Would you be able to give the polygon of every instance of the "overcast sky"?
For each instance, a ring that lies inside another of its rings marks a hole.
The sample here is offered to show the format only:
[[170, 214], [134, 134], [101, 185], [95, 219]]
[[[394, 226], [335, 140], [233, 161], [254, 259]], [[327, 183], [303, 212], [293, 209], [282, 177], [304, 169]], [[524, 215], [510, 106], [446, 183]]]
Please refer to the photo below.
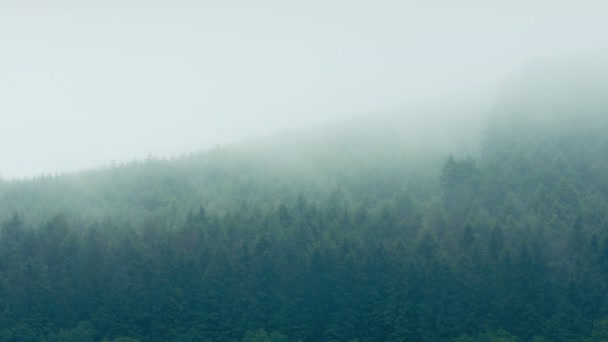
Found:
[[151, 155], [174, 155], [283, 130], [401, 106], [423, 99], [492, 93], [503, 79], [524, 65], [555, 56], [575, 56], [603, 48], [608, 38], [608, 6], [599, 1], [395, 1], [383, 0], [357, 1], [185, 0], [55, 1], [0, 0], [0, 173], [4, 179], [82, 169]]

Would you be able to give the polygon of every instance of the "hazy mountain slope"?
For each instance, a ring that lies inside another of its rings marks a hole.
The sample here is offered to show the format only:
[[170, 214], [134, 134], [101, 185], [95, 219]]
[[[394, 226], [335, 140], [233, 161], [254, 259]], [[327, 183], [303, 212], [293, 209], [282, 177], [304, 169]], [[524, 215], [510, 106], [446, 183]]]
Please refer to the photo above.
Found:
[[183, 218], [188, 211], [203, 205], [210, 210], [225, 210], [247, 203], [262, 207], [273, 206], [280, 202], [293, 203], [300, 192], [313, 200], [324, 200], [338, 187], [354, 202], [377, 200], [405, 188], [427, 192], [433, 189], [439, 165], [447, 154], [457, 151], [476, 152], [479, 141], [480, 124], [470, 124], [450, 133], [445, 121], [474, 121], [480, 114], [467, 116], [454, 110], [459, 120], [442, 113], [423, 113], [385, 114], [346, 120], [333, 125], [286, 133], [267, 138], [230, 145], [169, 160], [149, 159], [102, 169], [17, 181], [0, 182], [0, 217], [7, 217], [17, 212], [32, 223], [41, 222], [51, 215], [62, 212], [75, 219], [84, 221], [112, 217], [138, 222], [146, 218], [154, 218], [170, 224]]
[[480, 125], [460, 119], [449, 123], [441, 116], [411, 126], [397, 116], [358, 119], [353, 122], [236, 145], [170, 161], [150, 160], [107, 169], [2, 185], [3, 211], [15, 208], [21, 212], [0, 224], [0, 340], [63, 341], [116, 340], [128, 338], [146, 341], [604, 341], [608, 328], [608, 199], [605, 191], [607, 104], [575, 89], [593, 89], [602, 83], [572, 83], [556, 74], [548, 80], [533, 75], [514, 84], [490, 114], [484, 140], [478, 147]]
[[[560, 69], [547, 67], [540, 72], [532, 73], [517, 83], [513, 82], [493, 114], [483, 148], [480, 166], [486, 175], [488, 201], [494, 205], [506, 201], [517, 203], [521, 213], [530, 209], [555, 206], [556, 215], [569, 215], [573, 221], [584, 201], [602, 205], [608, 197], [608, 106], [608, 68], [597, 68], [590, 66], [578, 66], [570, 69], [562, 65]], [[549, 219], [551, 215], [544, 211], [545, 219]], [[566, 206], [556, 207], [560, 202]]]

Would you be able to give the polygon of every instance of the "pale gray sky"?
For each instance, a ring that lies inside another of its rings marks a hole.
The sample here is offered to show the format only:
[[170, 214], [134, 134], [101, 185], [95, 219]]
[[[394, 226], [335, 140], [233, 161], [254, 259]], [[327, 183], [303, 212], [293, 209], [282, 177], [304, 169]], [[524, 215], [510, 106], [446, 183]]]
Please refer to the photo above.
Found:
[[0, 0], [0, 175], [9, 178], [90, 168], [149, 155], [172, 155], [297, 127], [387, 108], [396, 108], [413, 101], [444, 96], [469, 96], [476, 93], [491, 94], [505, 77], [519, 69], [521, 65], [556, 56], [574, 56], [605, 48], [608, 38], [608, 6], [601, 1], [422, 1], [392, 0], [346, 1], [203, 0], [199, 1], [171, 0], [72, 1]]

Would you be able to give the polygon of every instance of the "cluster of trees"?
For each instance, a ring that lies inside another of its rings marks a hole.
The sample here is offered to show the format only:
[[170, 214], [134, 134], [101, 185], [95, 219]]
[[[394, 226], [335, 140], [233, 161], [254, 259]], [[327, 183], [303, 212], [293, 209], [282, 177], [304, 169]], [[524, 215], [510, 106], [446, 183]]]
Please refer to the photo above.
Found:
[[608, 160], [607, 119], [597, 115], [584, 116], [584, 107], [569, 116], [546, 115], [535, 106], [534, 113], [505, 117], [499, 115], [491, 122], [480, 155], [463, 158], [436, 154], [436, 160], [412, 167], [410, 161], [395, 157], [404, 150], [380, 153], [382, 146], [358, 154], [351, 150], [332, 161], [318, 153], [308, 158], [319, 163], [297, 163], [285, 153], [266, 154], [267, 159], [223, 151], [172, 161], [151, 160], [102, 171], [0, 184], [0, 196], [6, 218], [0, 227], [0, 341], [531, 341], [604, 341], [608, 340]]

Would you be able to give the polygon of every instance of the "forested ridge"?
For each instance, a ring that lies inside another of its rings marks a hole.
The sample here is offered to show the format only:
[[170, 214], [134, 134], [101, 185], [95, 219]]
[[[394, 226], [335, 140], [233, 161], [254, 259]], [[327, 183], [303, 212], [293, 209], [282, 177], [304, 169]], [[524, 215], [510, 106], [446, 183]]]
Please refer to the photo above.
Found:
[[371, 124], [351, 135], [331, 129], [316, 139], [294, 138], [242, 146], [237, 145], [170, 160], [150, 159], [100, 170], [26, 180], [0, 182], [0, 213], [5, 218], [0, 231], [0, 341], [523, 341], [608, 341], [608, 134], [608, 98], [595, 79], [566, 77], [564, 83], [537, 81], [524, 94], [508, 93], [489, 114], [479, 150], [463, 148], [468, 138], [478, 139], [473, 128], [439, 146], [429, 145], [435, 134], [416, 144], [402, 131], [379, 131], [368, 135]]

